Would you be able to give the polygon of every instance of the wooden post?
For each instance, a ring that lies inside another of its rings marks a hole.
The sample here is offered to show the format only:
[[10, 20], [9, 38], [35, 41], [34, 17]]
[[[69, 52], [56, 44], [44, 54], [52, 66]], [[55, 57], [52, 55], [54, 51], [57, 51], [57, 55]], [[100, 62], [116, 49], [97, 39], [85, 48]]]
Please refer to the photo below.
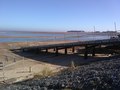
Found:
[[57, 49], [55, 48], [52, 50], [55, 51]]
[[73, 54], [75, 50], [74, 46], [73, 45], [72, 50]]
[[25, 52], [24, 48], [23, 50], [22, 48], [22, 52]]
[[95, 46], [93, 46], [92, 51], [92, 56], [95, 56]]
[[38, 48], [38, 52], [41, 53], [41, 48]]
[[48, 49], [46, 47], [46, 53], [48, 53]]
[[36, 48], [35, 51], [36, 54], [40, 53], [39, 52], [39, 48]]
[[65, 46], [65, 54], [67, 54], [67, 48]]
[[99, 48], [101, 48], [101, 45], [99, 45]]
[[31, 65], [29, 68], [29, 73], [33, 72], [32, 71]]
[[16, 59], [14, 57], [14, 62], [16, 62]]
[[33, 53], [36, 53], [36, 49], [33, 49]]
[[84, 59], [87, 59], [88, 57], [88, 46], [86, 44], [85, 48]]
[[56, 46], [56, 56], [58, 56], [58, 48]]
[[5, 59], [8, 63], [8, 56], [5, 56]]

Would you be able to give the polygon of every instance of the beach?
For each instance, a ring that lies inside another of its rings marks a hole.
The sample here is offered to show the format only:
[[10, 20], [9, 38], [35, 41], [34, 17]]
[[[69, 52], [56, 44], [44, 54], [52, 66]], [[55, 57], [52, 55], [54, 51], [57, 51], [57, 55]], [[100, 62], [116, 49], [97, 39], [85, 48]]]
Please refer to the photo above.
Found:
[[[14, 42], [4, 43], [0, 43], [1, 50], [0, 51], [0, 58], [1, 56], [0, 62], [3, 62], [4, 65], [3, 70], [0, 71], [1, 78], [0, 79], [1, 81], [5, 81], [8, 82], [8, 83], [21, 81], [25, 79], [33, 78], [36, 73], [40, 73], [44, 68], [49, 67], [53, 72], [57, 72], [62, 69], [69, 67], [70, 67], [71, 63], [71, 61], [74, 61], [75, 65], [78, 66], [87, 63], [95, 61], [99, 61], [102, 59], [98, 58], [94, 58], [90, 57], [89, 59], [85, 60], [84, 57], [77, 55], [79, 54], [72, 53], [71, 48], [69, 48], [68, 53], [67, 55], [64, 54], [64, 50], [59, 50], [60, 55], [56, 56], [55, 57], [54, 50], [49, 49], [49, 53], [37, 53], [21, 52], [13, 53], [15, 52], [10, 51], [10, 49], [22, 47], [31, 46], [35, 46], [55, 44], [66, 43], [75, 42], [73, 41], [54, 41], [52, 42]], [[108, 55], [103, 54], [102, 56], [104, 57], [108, 57]], [[101, 54], [96, 54], [97, 57], [101, 56], [99, 55]]]
[[[45, 76], [50, 77], [52, 76], [50, 75], [55, 74], [65, 70], [71, 68], [71, 66], [80, 68], [78, 70], [78, 71], [81, 70], [83, 69], [85, 74], [85, 69], [88, 67], [92, 68], [92, 66], [88, 66], [92, 63], [98, 62], [100, 67], [102, 66], [101, 61], [105, 61], [106, 62], [113, 59], [118, 60], [114, 58], [120, 58], [113, 55], [107, 50], [107, 52], [103, 52], [106, 51], [103, 44], [103, 49], [96, 49], [96, 53], [94, 57], [91, 56], [91, 54], [88, 54], [88, 59], [85, 59], [84, 56], [84, 49], [85, 47], [76, 46], [74, 52], [72, 52], [72, 48], [68, 48], [67, 50], [67, 54], [65, 54], [65, 50], [64, 49], [60, 49], [59, 52], [60, 53], [56, 56], [54, 49], [49, 49], [47, 53], [46, 52], [44, 49], [43, 51], [38, 53], [34, 52], [34, 50], [30, 52], [30, 51], [23, 52], [18, 50], [14, 51], [11, 50], [23, 47], [42, 46], [47, 45], [58, 44], [67, 43], [76, 42], [76, 40], [69, 40], [63, 39], [65, 40], [61, 40], [43, 41], [34, 41], [8, 42], [1, 42], [0, 45], [0, 85], [3, 86], [1, 85], [11, 84], [24, 81], [28, 80], [35, 79], [35, 77], [43, 77]], [[52, 36], [45, 37], [47, 36], [2, 36], [0, 37], [1, 39], [12, 38], [16, 38], [14, 39], [21, 38], [36, 38], [36, 37], [41, 39], [42, 38], [48, 38]], [[66, 79], [67, 80], [62, 79], [67, 83], [65, 85], [69, 86], [70, 88], [77, 88], [75, 87], [71, 85], [71, 87], [68, 85], [67, 81], [70, 81]], [[64, 77], [66, 77], [64, 74], [56, 76], [59, 78]], [[51, 81], [53, 81], [52, 78], [50, 79], [52, 80], [48, 83], [52, 83], [52, 84], [57, 86], [56, 84]], [[63, 88], [63, 86], [61, 86], [61, 84], [63, 84], [61, 80], [57, 79], [62, 83], [60, 84], [60, 88]], [[40, 82], [42, 87], [45, 87], [42, 83]], [[44, 84], [45, 80], [43, 78], [42, 81]], [[96, 66], [94, 67], [95, 69], [97, 65], [96, 64], [92, 64]], [[77, 84], [80, 82], [75, 81], [77, 86]], [[66, 71], [62, 73], [68, 73]], [[76, 75], [78, 73], [74, 73], [76, 77]], [[54, 89], [56, 89], [57, 88], [51, 87]], [[27, 86], [27, 87], [32, 88], [32, 87]], [[82, 69], [81, 68], [81, 66], [83, 66]], [[18, 88], [22, 88], [21, 86]], [[11, 85], [10, 88], [12, 89]], [[48, 87], [45, 88], [49, 88], [49, 85]], [[59, 36], [57, 37], [62, 37], [60, 36]], [[87, 74], [85, 75], [90, 75], [88, 74]], [[88, 65], [87, 67], [85, 66]], [[40, 80], [39, 78], [37, 79]], [[54, 79], [57, 80], [56, 78]], [[78, 88], [82, 88], [80, 87], [79, 87]], [[111, 61], [110, 63], [112, 63]], [[84, 70], [83, 68], [84, 66]], [[71, 83], [73, 83], [72, 81]], [[16, 85], [15, 87], [17, 87]], [[71, 78], [71, 75], [70, 76]], [[31, 81], [30, 82], [31, 84]], [[55, 81], [56, 82], [58, 81]]]
[[[19, 47], [31, 45], [32, 46], [41, 45], [52, 44], [59, 43], [57, 42], [26, 42], [28, 43], [24, 42], [15, 42], [17, 43], [13, 42], [15, 43], [0, 43], [0, 48], [1, 46], [0, 51], [0, 62], [3, 62], [4, 66], [3, 68], [4, 70], [5, 71], [1, 70], [0, 71], [0, 77], [1, 75], [0, 80], [2, 81], [6, 80], [6, 81], [13, 78], [19, 78], [17, 79], [21, 78], [26, 79], [26, 75], [27, 76], [31, 75], [32, 77], [35, 73], [39, 73], [43, 69], [46, 67], [50, 67], [50, 69], [55, 71], [55, 68], [57, 72], [60, 69], [64, 68], [64, 66], [62, 67], [61, 65], [57, 65], [45, 62], [40, 59], [43, 58], [47, 58], [47, 59], [52, 56], [48, 54], [49, 55], [43, 56], [46, 54], [41, 55], [40, 53], [39, 55], [33, 54], [26, 54], [26, 56], [22, 55], [24, 56], [17, 54], [16, 54], [10, 51], [11, 48], [14, 47]], [[29, 73], [29, 69], [30, 67], [32, 71], [30, 72]], [[63, 40], [62, 42], [58, 42], [60, 43], [64, 43]], [[22, 72], [20, 73], [17, 72]], [[4, 72], [4, 77], [3, 75]]]
[[77, 46], [73, 49], [76, 51], [72, 52], [72, 48], [68, 48], [67, 50], [67, 54], [65, 54], [65, 50], [64, 49], [60, 49], [58, 55], [56, 56], [54, 49], [49, 49], [47, 54], [45, 50], [40, 51], [42, 52], [29, 51], [29, 50], [24, 52], [21, 50], [12, 50], [18, 48], [25, 47], [40, 46], [58, 44], [75, 42], [77, 41], [64, 40], [62, 41], [52, 41], [38, 42], [34, 41], [30, 42], [4, 42], [0, 43], [0, 89], [5, 90], [20, 90], [24, 89], [29, 90], [50, 90], [48, 89], [57, 90], [62, 90], [66, 89], [75, 90], [90, 90], [97, 89], [95, 90], [104, 89], [102, 90], [108, 89], [115, 90], [119, 90], [120, 83], [118, 82], [120, 81], [119, 77], [120, 63], [119, 65], [120, 59], [119, 54], [114, 55], [114, 49], [111, 54], [111, 49], [110, 51], [105, 48], [105, 45], [102, 45], [101, 48], [96, 48], [96, 52], [95, 56], [92, 56], [91, 51], [90, 51], [88, 55], [88, 59], [84, 59], [84, 51], [85, 47], [83, 46]]

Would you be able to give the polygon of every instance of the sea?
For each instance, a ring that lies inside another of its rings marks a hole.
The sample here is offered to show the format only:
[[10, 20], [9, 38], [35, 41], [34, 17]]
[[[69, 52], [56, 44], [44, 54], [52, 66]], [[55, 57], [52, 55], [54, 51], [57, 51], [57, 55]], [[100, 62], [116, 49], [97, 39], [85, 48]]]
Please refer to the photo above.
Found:
[[111, 35], [107, 33], [108, 34], [104, 33], [100, 33], [88, 32], [37, 32], [21, 31], [0, 31], [0, 42], [33, 42], [33, 41], [37, 42], [35, 41], [39, 42], [37, 41], [41, 42], [56, 41], [70, 40], [75, 41], [83, 41], [98, 40], [108, 39], [112, 36]]

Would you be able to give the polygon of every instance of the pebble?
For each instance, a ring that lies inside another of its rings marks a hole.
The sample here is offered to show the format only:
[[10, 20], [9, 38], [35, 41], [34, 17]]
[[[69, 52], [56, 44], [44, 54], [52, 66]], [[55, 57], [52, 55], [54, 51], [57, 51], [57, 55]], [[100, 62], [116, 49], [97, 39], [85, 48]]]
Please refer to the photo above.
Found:
[[59, 74], [55, 76], [45, 78], [41, 79], [34, 79], [21, 82], [10, 85], [0, 86], [0, 90], [59, 90], [69, 88], [67, 89], [76, 90], [109, 90], [120, 90], [120, 59], [113, 60], [105, 61], [103, 61], [94, 63], [87, 65], [78, 66], [77, 68], [72, 71], [68, 69], [65, 70]]

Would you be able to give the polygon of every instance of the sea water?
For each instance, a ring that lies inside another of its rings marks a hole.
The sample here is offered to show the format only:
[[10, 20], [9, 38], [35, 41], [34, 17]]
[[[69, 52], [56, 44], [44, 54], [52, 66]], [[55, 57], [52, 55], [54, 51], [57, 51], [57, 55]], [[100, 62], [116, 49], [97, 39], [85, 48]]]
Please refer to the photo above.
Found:
[[[42, 41], [40, 42], [55, 41], [68, 40], [79, 41], [83, 41], [96, 40], [109, 39], [110, 37], [110, 35], [108, 34], [96, 34], [92, 33], [80, 32], [65, 32], [63, 33], [59, 32], [61, 33], [56, 32], [58, 33], [52, 32], [37, 32], [39, 33], [33, 32], [25, 32], [9, 31], [0, 31], [0, 36], [2, 36], [0, 37], [5, 36], [4, 38], [0, 38], [0, 42], [24, 42], [28, 41], [26, 42], [33, 41]], [[17, 35], [17, 39], [16, 37]], [[27, 38], [28, 37], [30, 38]]]

